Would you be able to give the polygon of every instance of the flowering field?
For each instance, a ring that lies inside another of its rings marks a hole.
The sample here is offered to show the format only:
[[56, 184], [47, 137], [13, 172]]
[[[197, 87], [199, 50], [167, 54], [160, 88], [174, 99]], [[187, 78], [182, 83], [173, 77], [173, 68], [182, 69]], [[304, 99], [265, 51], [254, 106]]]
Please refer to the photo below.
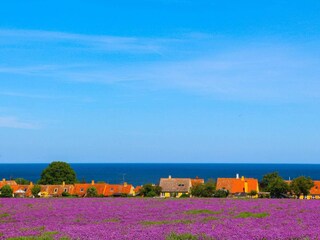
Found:
[[215, 199], [180, 199], [174, 200], [130, 198], [88, 198], [86, 199], [0, 199], [0, 239], [30, 239], [28, 238], [17, 238], [24, 236], [41, 236], [33, 239], [170, 239], [300, 239], [320, 239], [320, 201], [314, 200], [307, 201], [299, 200], [277, 200], [269, 199], [247, 200]]

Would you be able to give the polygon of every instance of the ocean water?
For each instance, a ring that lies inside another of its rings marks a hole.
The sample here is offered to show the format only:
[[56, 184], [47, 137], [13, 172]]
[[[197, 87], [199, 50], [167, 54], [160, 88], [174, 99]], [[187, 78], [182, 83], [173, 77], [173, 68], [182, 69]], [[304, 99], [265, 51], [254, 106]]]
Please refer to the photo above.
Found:
[[[159, 183], [159, 179], [170, 175], [173, 177], [191, 177], [193, 178], [197, 176], [206, 180], [211, 179], [215, 179], [219, 177], [235, 177], [237, 173], [241, 176], [250, 177], [261, 179], [264, 174], [276, 171], [285, 179], [293, 178], [301, 175], [308, 176], [315, 180], [320, 180], [320, 164], [139, 164], [135, 163], [123, 164], [117, 164], [111, 163], [109, 164], [71, 164], [77, 175], [77, 177], [80, 181], [84, 180], [89, 182], [93, 179], [96, 181], [104, 181], [110, 183], [121, 183], [124, 181], [133, 184], [134, 186], [149, 183]], [[42, 171], [49, 164], [0, 164], [0, 178], [12, 179], [20, 177], [36, 182], [40, 177]]]

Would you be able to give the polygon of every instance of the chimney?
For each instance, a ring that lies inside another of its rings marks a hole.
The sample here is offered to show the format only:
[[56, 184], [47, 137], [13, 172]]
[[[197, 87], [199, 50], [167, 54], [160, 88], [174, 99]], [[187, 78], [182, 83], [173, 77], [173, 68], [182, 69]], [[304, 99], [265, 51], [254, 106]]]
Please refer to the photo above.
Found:
[[170, 174], [168, 178], [171, 179], [171, 175]]
[[6, 181], [5, 177], [4, 179], [3, 177], [2, 182], [5, 183]]
[[65, 186], [65, 181], [63, 181], [62, 184], [62, 186]]
[[124, 182], [123, 186], [126, 187], [127, 187], [127, 182]]
[[236, 179], [239, 179], [239, 174], [236, 174]]
[[94, 185], [95, 183], [93, 179], [91, 182], [91, 185]]
[[241, 179], [241, 181], [244, 181], [244, 176], [242, 176]]
[[31, 180], [29, 184], [31, 186], [33, 186], [33, 182]]

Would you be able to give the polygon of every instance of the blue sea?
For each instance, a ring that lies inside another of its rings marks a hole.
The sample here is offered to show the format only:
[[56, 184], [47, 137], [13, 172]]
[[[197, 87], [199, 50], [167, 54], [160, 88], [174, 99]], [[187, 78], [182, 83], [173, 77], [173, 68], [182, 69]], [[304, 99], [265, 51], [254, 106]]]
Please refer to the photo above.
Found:
[[[235, 177], [237, 173], [241, 176], [250, 177], [261, 179], [264, 174], [276, 171], [285, 179], [294, 178], [301, 175], [308, 176], [315, 180], [320, 180], [320, 164], [139, 164], [135, 163], [123, 164], [118, 164], [111, 163], [107, 164], [70, 164], [76, 173], [79, 180], [89, 182], [93, 179], [96, 181], [104, 181], [110, 183], [121, 183], [124, 181], [133, 184], [134, 186], [149, 183], [158, 183], [161, 177], [167, 177], [170, 175], [173, 177], [191, 177], [193, 178], [197, 176], [206, 180], [211, 179], [215, 179], [219, 177]], [[12, 179], [20, 177], [36, 182], [40, 177], [42, 170], [48, 166], [48, 164], [0, 164], [0, 178]]]

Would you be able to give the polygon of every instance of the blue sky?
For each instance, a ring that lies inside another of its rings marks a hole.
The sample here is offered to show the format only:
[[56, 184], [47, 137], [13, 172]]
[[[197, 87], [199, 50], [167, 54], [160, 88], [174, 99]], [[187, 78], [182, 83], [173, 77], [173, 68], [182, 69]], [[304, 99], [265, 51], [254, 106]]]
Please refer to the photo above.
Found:
[[73, 162], [162, 162], [319, 163], [320, 149], [320, 1], [191, 1], [187, 0], [93, 1], [9, 1], [0, 6], [0, 162], [50, 162], [54, 160]]

